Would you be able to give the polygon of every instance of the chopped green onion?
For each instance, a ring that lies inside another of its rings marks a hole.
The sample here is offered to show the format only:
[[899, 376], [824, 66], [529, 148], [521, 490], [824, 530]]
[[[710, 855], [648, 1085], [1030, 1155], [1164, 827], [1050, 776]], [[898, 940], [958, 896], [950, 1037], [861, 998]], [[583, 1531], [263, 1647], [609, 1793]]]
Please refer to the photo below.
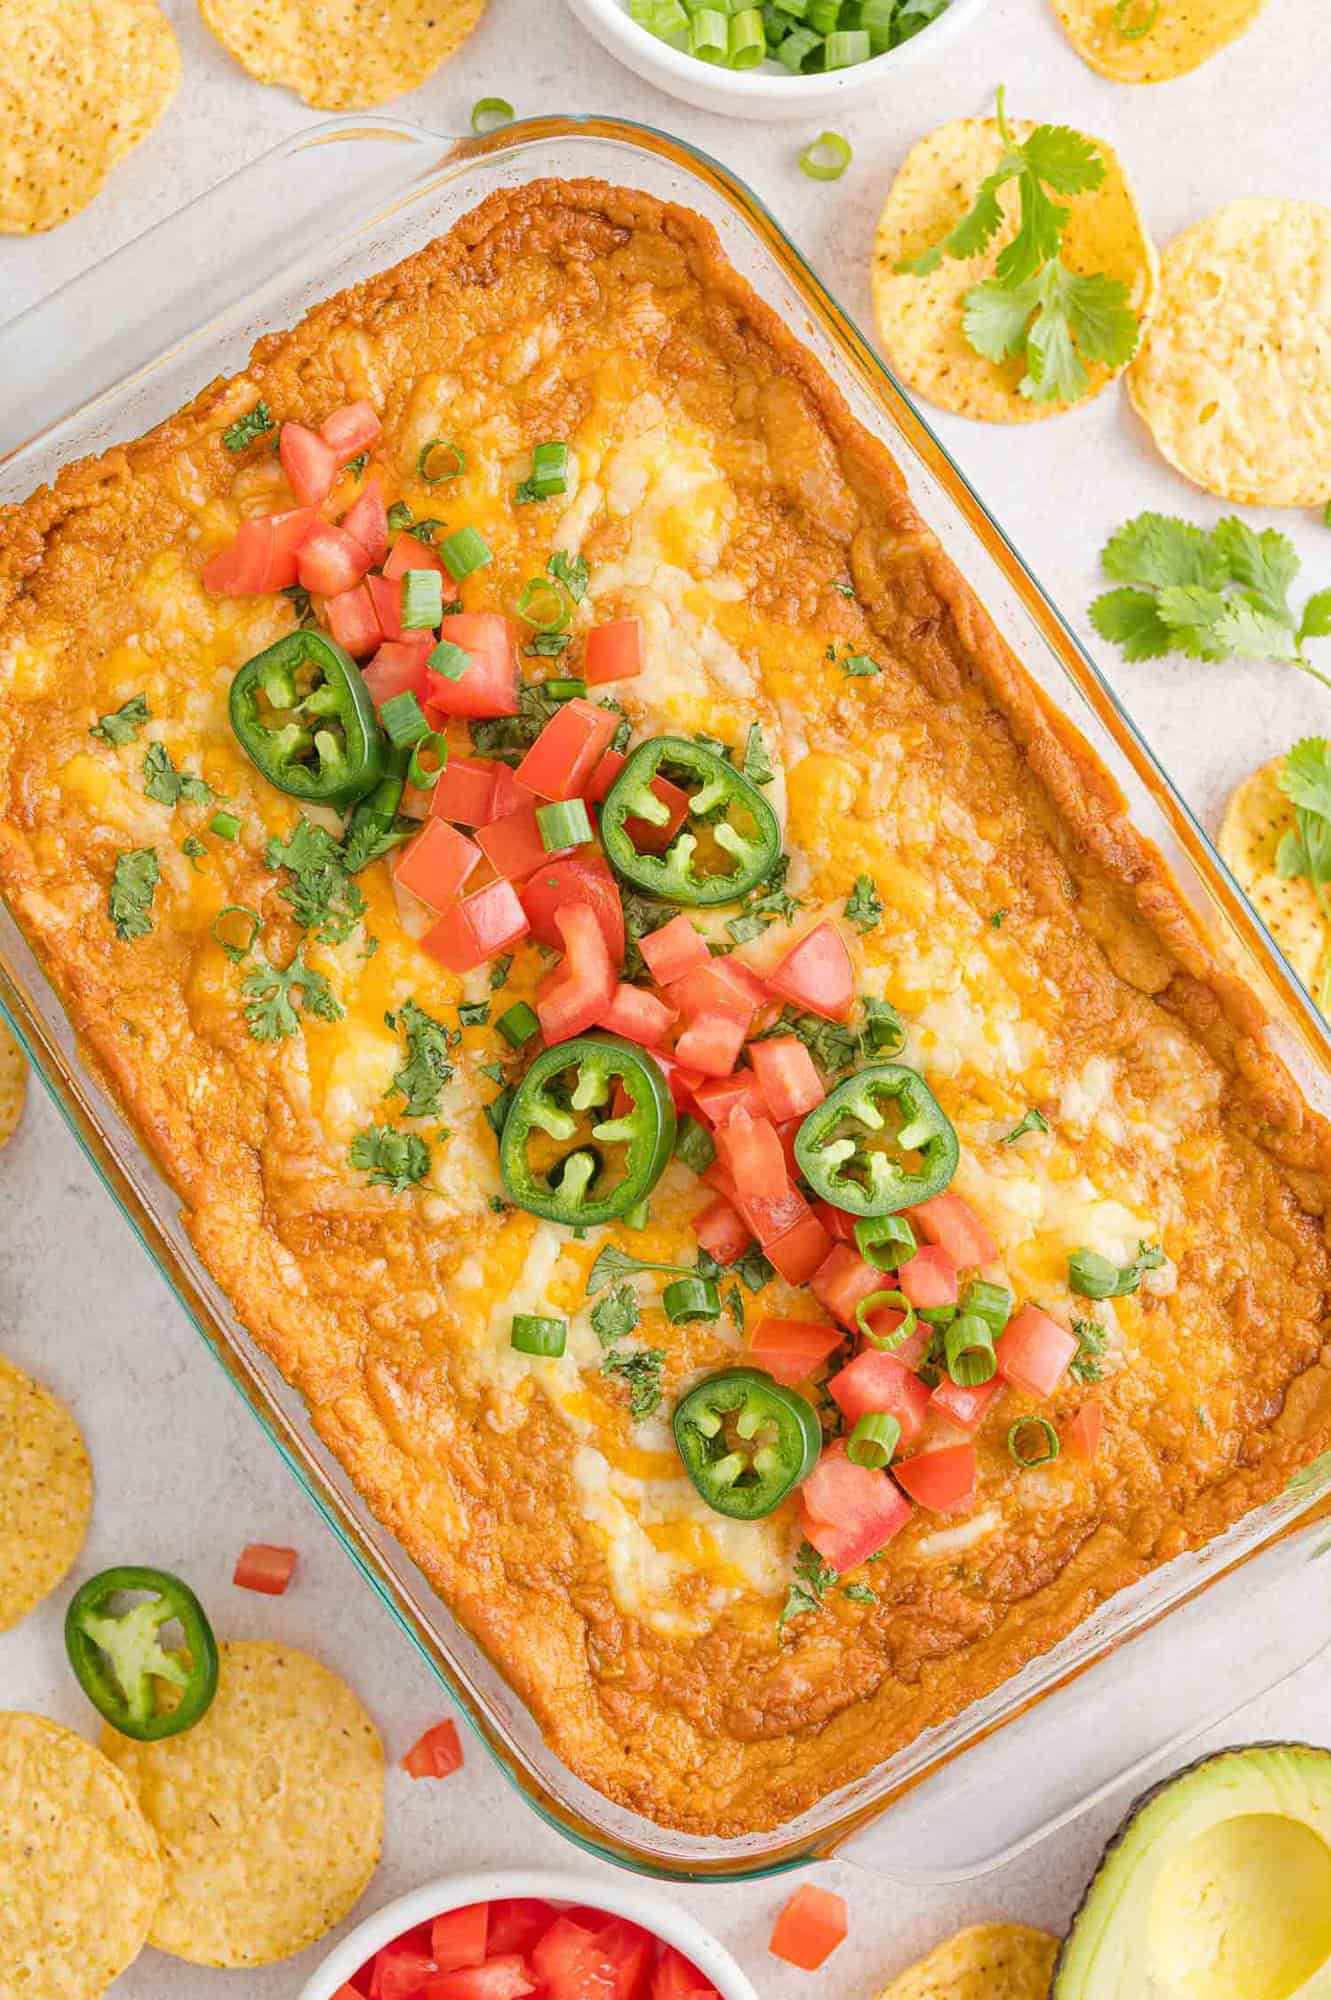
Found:
[[977, 1279], [968, 1285], [961, 1302], [961, 1314], [978, 1316], [987, 1323], [995, 1339], [1003, 1332], [1011, 1315], [1014, 1303], [1013, 1294], [1005, 1287]]
[[713, 7], [701, 9], [693, 14], [689, 24], [689, 53], [699, 59], [711, 63], [724, 63], [729, 47], [729, 24], [727, 15]]
[[812, 29], [802, 26], [789, 31], [775, 50], [777, 60], [793, 74], [801, 74], [810, 60], [822, 47], [822, 38]]
[[810, 0], [804, 16], [809, 27], [822, 36], [827, 36], [836, 29], [841, 13], [841, 0]]
[[629, 11], [635, 21], [659, 39], [668, 40], [687, 31], [689, 15], [679, 0], [630, 0]]
[[[890, 1352], [907, 1341], [916, 1329], [917, 1316], [914, 1308], [901, 1291], [894, 1289], [883, 1289], [869, 1294], [858, 1302], [856, 1309], [857, 1323], [862, 1334], [875, 1348]], [[878, 1334], [868, 1324], [868, 1314], [887, 1307], [904, 1314], [902, 1325], [890, 1334]]]
[[542, 685], [543, 693], [553, 701], [562, 702], [586, 696], [587, 686], [584, 679], [571, 677], [547, 679]]
[[[431, 484], [447, 483], [462, 475], [467, 465], [466, 455], [462, 448], [447, 440], [436, 438], [427, 442], [419, 451], [416, 464], [417, 475], [424, 483]], [[436, 453], [446, 455], [442, 467], [432, 471], [431, 465]]]
[[1134, 18], [1139, 11], [1143, 0], [1115, 0], [1113, 19], [1114, 32], [1123, 40], [1138, 40], [1150, 33], [1157, 23], [1161, 12], [1161, 0], [1146, 0], [1147, 11], [1145, 18], [1139, 21]]
[[440, 556], [455, 582], [459, 582], [477, 570], [492, 562], [493, 554], [483, 537], [474, 527], [468, 525], [454, 532], [438, 545]]
[[[415, 789], [432, 790], [439, 780], [447, 764], [448, 746], [445, 734], [437, 731], [427, 731], [426, 735], [415, 742], [406, 775], [406, 783]], [[432, 756], [438, 761], [428, 767], [421, 763], [422, 755]]]
[[716, 1156], [715, 1144], [706, 1128], [690, 1115], [685, 1115], [678, 1123], [674, 1153], [696, 1174], [701, 1175], [712, 1163]]
[[507, 1008], [498, 1018], [495, 1024], [497, 1029], [515, 1049], [519, 1048], [539, 1032], [539, 1020], [533, 1008], [526, 1001], [519, 1001]]
[[474, 664], [474, 657], [470, 652], [448, 640], [441, 640], [432, 650], [427, 659], [427, 668], [454, 681], [459, 680]]
[[917, 1245], [911, 1225], [899, 1213], [884, 1216], [863, 1218], [855, 1222], [854, 1235], [857, 1249], [862, 1259], [878, 1270], [895, 1270], [914, 1255]]
[[541, 1357], [558, 1357], [564, 1355], [567, 1338], [567, 1322], [562, 1318], [523, 1314], [514, 1314], [511, 1324], [511, 1347], [518, 1352]]
[[719, 1289], [713, 1280], [694, 1277], [677, 1279], [664, 1288], [661, 1297], [662, 1307], [672, 1325], [697, 1320], [717, 1320], [722, 1310]]
[[561, 441], [548, 441], [536, 444], [532, 457], [532, 471], [528, 482], [537, 499], [553, 498], [567, 490], [568, 445]]
[[993, 1378], [997, 1369], [993, 1332], [987, 1320], [978, 1314], [962, 1312], [952, 1321], [944, 1333], [946, 1370], [955, 1384], [965, 1387], [980, 1386]]
[[402, 578], [400, 623], [404, 629], [432, 629], [438, 625], [443, 614], [442, 578], [437, 570], [407, 569]]
[[822, 133], [802, 151], [799, 157], [800, 170], [808, 177], [820, 181], [835, 181], [844, 174], [853, 156], [851, 145], [841, 134], [827, 131]]
[[865, 1414], [856, 1422], [847, 1445], [847, 1458], [854, 1464], [872, 1469], [881, 1469], [889, 1465], [900, 1441], [901, 1427], [897, 1417], [885, 1412]]
[[957, 1316], [957, 1308], [953, 1305], [919, 1309], [918, 1318], [936, 1330], [945, 1330]]
[[861, 29], [835, 32], [827, 36], [824, 46], [823, 67], [827, 71], [856, 66], [868, 60], [872, 53], [869, 34]]
[[544, 578], [532, 578], [525, 584], [515, 607], [517, 615], [526, 623], [541, 632], [561, 632], [567, 628], [572, 614], [572, 607], [564, 592], [553, 582]]
[[731, 16], [728, 31], [727, 64], [731, 69], [746, 70], [760, 64], [766, 55], [766, 38], [762, 14], [759, 8], [750, 7]]
[[[249, 906], [229, 905], [221, 908], [210, 922], [210, 934], [230, 961], [235, 963], [246, 957], [253, 948], [262, 930], [262, 919], [259, 913]], [[223, 922], [230, 917], [243, 919], [248, 929], [243, 942], [228, 939], [223, 933]]]
[[895, 20], [900, 0], [863, 0], [860, 7], [859, 26], [869, 34], [872, 51], [877, 54], [887, 51], [893, 45]]
[[771, 0], [774, 7], [782, 13], [800, 20], [807, 15], [809, 0]]
[[394, 533], [405, 531], [411, 527], [414, 518], [410, 508], [405, 502], [398, 500], [389, 507], [387, 515], [387, 524], [390, 531]]
[[210, 830], [220, 838], [230, 841], [236, 840], [241, 832], [243, 822], [239, 816], [226, 811], [218, 811], [210, 821]]
[[[1060, 1454], [1060, 1444], [1057, 1432], [1051, 1422], [1043, 1416], [1024, 1416], [1013, 1423], [1008, 1432], [1007, 1447], [1012, 1458], [1024, 1469], [1029, 1469], [1054, 1461]], [[1028, 1429], [1038, 1429], [1042, 1434], [1043, 1450], [1031, 1455], [1021, 1449], [1021, 1434]]]
[[471, 109], [470, 120], [471, 131], [478, 136], [484, 136], [513, 122], [516, 114], [512, 104], [500, 97], [484, 97], [477, 100]]
[[543, 845], [548, 853], [586, 843], [592, 838], [592, 831], [586, 804], [581, 798], [559, 801], [536, 807], [536, 817]]
[[379, 712], [379, 719], [392, 744], [399, 748], [419, 742], [430, 733], [430, 726], [414, 691], [405, 691], [384, 702]]

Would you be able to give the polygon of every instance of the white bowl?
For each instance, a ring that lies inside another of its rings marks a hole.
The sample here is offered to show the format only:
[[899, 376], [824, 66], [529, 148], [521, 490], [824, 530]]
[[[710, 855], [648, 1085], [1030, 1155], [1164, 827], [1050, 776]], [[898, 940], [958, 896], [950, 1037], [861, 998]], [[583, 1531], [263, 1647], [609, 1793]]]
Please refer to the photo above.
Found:
[[714, 1985], [725, 2000], [759, 2000], [755, 1989], [728, 1952], [689, 1915], [630, 1873], [595, 1878], [570, 1872], [509, 1870], [442, 1877], [404, 1895], [366, 1919], [338, 1945], [302, 1988], [297, 2000], [329, 2000], [376, 1951], [414, 1927], [448, 1911], [501, 1898], [534, 1897], [565, 1904], [580, 1904], [632, 1920], [681, 1951]]
[[657, 39], [630, 17], [623, 0], [568, 0], [573, 14], [607, 51], [648, 82], [698, 108], [751, 119], [806, 118], [860, 101], [890, 84], [896, 73], [911, 63], [941, 52], [952, 39], [973, 25], [989, 0], [952, 0], [947, 12], [899, 47], [851, 68], [805, 76], [778, 74], [762, 68], [736, 72], [708, 64]]

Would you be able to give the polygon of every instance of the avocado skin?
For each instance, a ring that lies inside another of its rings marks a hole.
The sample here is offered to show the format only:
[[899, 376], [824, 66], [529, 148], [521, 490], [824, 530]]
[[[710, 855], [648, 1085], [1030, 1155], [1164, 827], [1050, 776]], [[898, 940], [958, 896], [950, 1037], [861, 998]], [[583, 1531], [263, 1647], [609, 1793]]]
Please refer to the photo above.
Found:
[[1331, 1751], [1326, 1747], [1293, 1740], [1269, 1740], [1255, 1743], [1231, 1746], [1205, 1754], [1151, 1786], [1137, 1797], [1107, 1844], [1073, 1915], [1055, 1964], [1050, 1991], [1050, 2000], [1079, 2000], [1070, 1985], [1065, 1988], [1062, 1982], [1069, 1950], [1079, 1925], [1116, 1853], [1130, 1834], [1139, 1816], [1162, 1795], [1209, 1767], [1235, 1758], [1244, 1760], [1270, 1752], [1297, 1752], [1326, 1760], [1331, 1771]]

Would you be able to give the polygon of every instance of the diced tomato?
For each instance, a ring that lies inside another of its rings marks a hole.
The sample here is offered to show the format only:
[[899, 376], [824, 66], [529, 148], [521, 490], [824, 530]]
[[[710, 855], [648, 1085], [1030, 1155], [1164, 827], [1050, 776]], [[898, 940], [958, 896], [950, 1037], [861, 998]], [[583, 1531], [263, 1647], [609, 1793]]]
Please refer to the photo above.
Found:
[[[418, 2000], [519, 2000], [537, 1990], [523, 1958], [515, 1956], [493, 1958], [483, 1965], [476, 1965], [441, 1973], [430, 1979], [419, 1991]], [[550, 2000], [556, 2000], [553, 1987], [550, 1991]]]
[[667, 985], [710, 963], [710, 954], [706, 943], [686, 914], [681, 911], [660, 928], [645, 935], [639, 940], [639, 948], [653, 980], [660, 985]]
[[212, 593], [225, 596], [241, 596], [267, 594], [291, 587], [297, 580], [297, 550], [318, 516], [314, 509], [302, 508], [242, 522], [234, 540], [206, 563], [202, 571], [202, 583]]
[[996, 1345], [998, 1372], [1006, 1381], [1036, 1397], [1047, 1397], [1059, 1386], [1079, 1346], [1077, 1338], [1037, 1306], [1027, 1304], [1014, 1316]]
[[680, 1061], [711, 1076], [726, 1076], [733, 1070], [745, 1038], [747, 1023], [731, 1014], [710, 1011], [695, 1014], [676, 1041], [676, 1055]]
[[659, 775], [652, 779], [649, 788], [659, 801], [667, 807], [668, 818], [659, 824], [636, 815], [624, 820], [624, 832], [636, 849], [646, 853], [662, 853], [668, 848], [687, 817], [690, 809], [690, 795], [667, 779]]
[[805, 1884], [798, 1889], [780, 1912], [768, 1946], [773, 1955], [803, 1970], [817, 1970], [846, 1937], [848, 1928], [845, 1898], [828, 1890]]
[[643, 665], [641, 622], [635, 617], [628, 617], [594, 628], [586, 636], [582, 675], [589, 687], [640, 675]]
[[651, 1935], [639, 1926], [625, 1919], [614, 1918], [602, 1923], [597, 1931], [597, 1942], [603, 1956], [613, 1969], [615, 1977], [613, 2000], [644, 2000], [648, 1967], [655, 1954], [655, 1942]]
[[563, 800], [581, 796], [619, 724], [615, 713], [587, 700], [576, 698], [564, 703], [545, 725], [515, 772], [520, 782], [546, 800]]
[[822, 1101], [827, 1092], [806, 1046], [795, 1035], [755, 1039], [750, 1050], [750, 1060], [774, 1120], [801, 1118]]
[[[410, 570], [430, 570], [447, 577], [444, 564], [433, 548], [408, 532], [401, 532], [397, 536], [392, 549], [383, 566], [382, 573], [385, 578], [400, 585], [402, 577]], [[454, 632], [444, 635], [454, 638], [459, 645], [465, 645], [465, 641]]]
[[552, 1924], [557, 1914], [555, 1906], [545, 1900], [533, 1898], [504, 1898], [488, 1904], [489, 1918], [488, 1949], [494, 1956], [527, 1955], [537, 1940]]
[[[722, 1194], [738, 1209], [765, 1251], [812, 1215], [801, 1192], [788, 1179], [777, 1194], [768, 1196], [741, 1194], [729, 1168], [719, 1157], [708, 1166], [701, 1178]], [[820, 1229], [819, 1240], [825, 1234]]]
[[706, 963], [698, 966], [670, 983], [670, 998], [687, 1020], [704, 1013], [725, 1013], [742, 1023], [746, 1035], [755, 1011], [755, 1005], [748, 993], [723, 970], [724, 961], [710, 959]]
[[648, 1048], [653, 1048], [661, 1042], [675, 1018], [675, 1011], [658, 997], [632, 985], [621, 983], [616, 986], [612, 999], [597, 1024], [610, 1032]]
[[793, 1180], [799, 1179], [802, 1173], [794, 1150], [794, 1142], [803, 1121], [799, 1118], [788, 1118], [777, 1122], [776, 1127], [786, 1160], [788, 1173]]
[[378, 480], [371, 478], [366, 481], [353, 505], [343, 517], [340, 525], [368, 552], [371, 566], [382, 565], [388, 552], [388, 535], [387, 511]]
[[833, 1239], [845, 1243], [853, 1243], [855, 1217], [825, 1201], [818, 1200], [814, 1205], [815, 1212]]
[[489, 1920], [489, 1906], [483, 1902], [445, 1913], [434, 1918], [431, 1928], [431, 1954], [437, 1968], [440, 1972], [482, 1963], [486, 1957]]
[[895, 1285], [918, 1310], [953, 1305], [957, 1302], [958, 1290], [956, 1269], [946, 1252], [938, 1246], [926, 1245], [899, 1267], [895, 1275]]
[[557, 950], [561, 947], [561, 936], [556, 924], [557, 911], [572, 904], [584, 904], [593, 910], [603, 931], [613, 966], [617, 969], [623, 965], [625, 949], [624, 913], [617, 884], [608, 864], [602, 856], [576, 854], [541, 867], [522, 888], [522, 904], [535, 940]]
[[899, 1484], [910, 1497], [929, 1511], [944, 1512], [969, 1504], [973, 1498], [977, 1472], [976, 1446], [968, 1442], [928, 1451], [894, 1464], [893, 1471]]
[[752, 1117], [766, 1117], [766, 1107], [752, 1070], [738, 1070], [729, 1076], [709, 1080], [699, 1085], [695, 1097], [699, 1111], [714, 1125], [724, 1124], [741, 1107]]
[[296, 1549], [272, 1545], [252, 1544], [242, 1550], [233, 1574], [233, 1582], [236, 1586], [272, 1596], [280, 1596], [285, 1593], [297, 1564], [298, 1557]]
[[852, 1329], [857, 1327], [856, 1307], [863, 1298], [875, 1291], [885, 1289], [884, 1274], [867, 1263], [848, 1244], [836, 1243], [809, 1282], [815, 1297], [833, 1316]]
[[675, 1061], [673, 1057], [659, 1051], [654, 1051], [654, 1058], [665, 1074], [677, 1109], [686, 1111], [695, 1108], [695, 1091], [705, 1080], [701, 1073]]
[[753, 1361], [786, 1386], [794, 1386], [808, 1377], [818, 1365], [840, 1346], [844, 1338], [843, 1329], [828, 1323], [763, 1316], [750, 1336], [749, 1351]]
[[512, 885], [502, 878], [450, 905], [442, 914], [439, 923], [420, 940], [423, 949], [451, 971], [461, 974], [499, 955], [528, 933], [527, 917]]
[[755, 1197], [771, 1199], [780, 1196], [787, 1187], [786, 1165], [780, 1142], [769, 1118], [753, 1118], [741, 1104], [726, 1122], [716, 1127], [715, 1138], [718, 1154], [732, 1175], [738, 1192], [747, 1200]]
[[905, 1212], [928, 1242], [942, 1248], [959, 1270], [987, 1264], [997, 1259], [998, 1247], [988, 1230], [969, 1204], [959, 1194], [943, 1193]]
[[526, 804], [477, 828], [477, 842], [496, 872], [519, 884], [545, 863], [572, 850], [567, 848], [551, 852], [545, 848], [534, 805]]
[[380, 1949], [375, 1958], [369, 1988], [369, 2000], [420, 2000], [426, 1982], [436, 1969], [424, 1935], [416, 1930]]
[[554, 920], [565, 954], [561, 963], [542, 980], [536, 994], [536, 1009], [547, 1046], [579, 1035], [595, 1024], [612, 999], [617, 981], [603, 929], [595, 911], [585, 902], [567, 902], [555, 910]]
[[331, 2000], [365, 2000], [368, 1993], [368, 1984], [364, 1989], [345, 1983], [336, 1990]]
[[800, 939], [767, 976], [767, 985], [781, 998], [827, 1019], [846, 1020], [854, 1001], [854, 974], [849, 950], [840, 931], [832, 920], [825, 919]]
[[792, 1285], [806, 1285], [825, 1260], [832, 1247], [832, 1240], [815, 1214], [810, 1209], [779, 1236], [763, 1238], [762, 1245], [765, 1253], [779, 1275]]
[[400, 852], [393, 871], [395, 882], [437, 913], [442, 913], [459, 893], [481, 857], [480, 847], [443, 819], [430, 819], [416, 838]]
[[745, 1219], [725, 1196], [717, 1194], [693, 1220], [694, 1232], [703, 1249], [719, 1264], [727, 1266], [736, 1261], [753, 1239], [753, 1233]]
[[906, 1524], [912, 1509], [886, 1472], [852, 1464], [847, 1457], [844, 1440], [827, 1447], [800, 1492], [803, 1534], [839, 1573], [856, 1567], [881, 1548]]
[[333, 452], [340, 467], [369, 449], [379, 440], [383, 428], [372, 406], [367, 401], [358, 401], [340, 407], [329, 415], [319, 427], [319, 435]]
[[721, 2000], [715, 1988], [692, 1963], [672, 1947], [662, 1946], [652, 1980], [650, 2000]]
[[426, 678], [425, 663], [427, 647], [407, 640], [385, 642], [362, 670], [363, 678], [378, 710], [389, 699], [405, 691], [422, 696]]
[[351, 590], [370, 568], [370, 556], [361, 543], [343, 529], [323, 521], [316, 521], [310, 526], [297, 554], [297, 578], [304, 588], [324, 596], [332, 596]]
[[328, 497], [339, 465], [334, 452], [318, 434], [297, 423], [287, 422], [282, 425], [279, 438], [279, 457], [285, 475], [294, 495], [302, 506], [316, 508]]
[[412, 1778], [445, 1778], [462, 1767], [464, 1759], [456, 1725], [452, 1719], [446, 1719], [434, 1725], [422, 1735], [402, 1759], [402, 1766]]
[[892, 1353], [867, 1347], [829, 1380], [827, 1387], [850, 1426], [867, 1414], [886, 1413], [895, 1416], [901, 1425], [901, 1443], [910, 1444], [924, 1429], [931, 1396], [925, 1384]]
[[523, 806], [536, 807], [536, 796], [528, 788], [518, 782], [512, 769], [501, 761], [495, 761], [493, 765], [493, 791], [490, 813], [491, 819], [501, 817]]
[[476, 828], [488, 824], [492, 816], [490, 809], [494, 791], [494, 772], [501, 767], [490, 761], [450, 756], [443, 774], [434, 787], [431, 796], [431, 812], [433, 816]]
[[1005, 1385], [996, 1375], [981, 1386], [960, 1386], [944, 1376], [930, 1396], [930, 1406], [934, 1412], [965, 1431], [973, 1431], [978, 1428], [990, 1405]]
[[456, 681], [440, 673], [431, 673], [430, 703], [442, 714], [474, 720], [518, 714], [518, 670], [515, 629], [509, 620], [496, 613], [456, 613], [443, 616], [439, 628], [439, 640], [453, 643], [471, 655], [473, 664]]
[[372, 595], [363, 581], [355, 588], [328, 598], [324, 608], [333, 638], [356, 658], [363, 658], [373, 653], [384, 638]]
[[626, 754], [611, 748], [604, 752], [582, 795], [589, 805], [602, 803], [627, 760]]
[[617, 1982], [614, 1968], [602, 1950], [595, 1932], [563, 1913], [531, 1949], [530, 1960], [533, 1975], [548, 1988], [549, 2000], [612, 2000]]
[[1095, 1456], [1103, 1430], [1103, 1410], [1099, 1403], [1091, 1402], [1083, 1405], [1064, 1428], [1061, 1443], [1062, 1450], [1071, 1457], [1087, 1461]]

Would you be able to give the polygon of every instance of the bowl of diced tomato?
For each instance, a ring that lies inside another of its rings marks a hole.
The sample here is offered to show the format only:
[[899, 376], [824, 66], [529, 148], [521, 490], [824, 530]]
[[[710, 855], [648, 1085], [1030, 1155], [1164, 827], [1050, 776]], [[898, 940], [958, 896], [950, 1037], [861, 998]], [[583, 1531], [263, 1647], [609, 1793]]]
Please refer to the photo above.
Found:
[[757, 2000], [756, 1990], [732, 1958], [691, 1916], [632, 1877], [597, 1879], [550, 1871], [508, 1871], [439, 1879], [405, 1895], [361, 1923], [333, 1952], [302, 1990], [299, 2000], [583, 2000], [590, 1994], [606, 2000]]

